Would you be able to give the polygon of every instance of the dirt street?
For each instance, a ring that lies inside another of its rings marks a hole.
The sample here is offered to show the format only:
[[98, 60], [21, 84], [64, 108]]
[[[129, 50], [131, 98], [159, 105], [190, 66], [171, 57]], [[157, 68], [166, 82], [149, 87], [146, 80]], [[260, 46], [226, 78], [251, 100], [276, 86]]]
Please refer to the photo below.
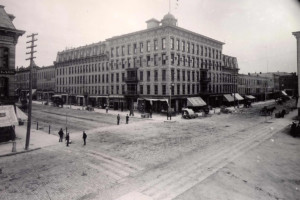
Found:
[[[171, 121], [138, 119], [132, 118], [130, 124], [115, 125], [117, 116], [92, 112], [44, 107], [40, 105], [35, 106], [33, 114], [35, 118], [47, 123], [54, 123], [57, 128], [64, 124], [65, 115], [60, 114], [68, 110], [70, 115], [70, 130], [80, 132], [83, 128], [87, 130], [88, 135], [87, 146], [83, 146], [80, 134], [74, 138], [71, 146], [67, 147], [62, 143], [36, 151], [24, 154], [1, 158], [0, 163], [2, 170], [0, 182], [0, 199], [83, 199], [125, 200], [129, 196], [134, 194], [146, 199], [269, 199], [297, 199], [299, 195], [300, 163], [298, 156], [300, 141], [286, 134], [285, 130], [278, 132], [289, 125], [295, 112], [291, 113], [285, 118], [278, 119], [260, 116], [258, 111], [266, 104], [258, 104], [251, 108], [242, 108], [231, 114], [216, 114], [191, 120], [185, 120], [178, 117]], [[276, 111], [290, 107], [295, 102], [291, 102], [284, 105], [276, 105]]]

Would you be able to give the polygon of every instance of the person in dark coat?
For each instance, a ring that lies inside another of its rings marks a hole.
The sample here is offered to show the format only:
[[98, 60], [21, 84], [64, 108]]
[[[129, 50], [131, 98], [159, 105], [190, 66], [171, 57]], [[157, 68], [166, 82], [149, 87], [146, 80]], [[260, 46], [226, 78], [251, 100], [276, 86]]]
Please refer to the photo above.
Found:
[[129, 117], [127, 113], [126, 118], [126, 123], [127, 125], [129, 121]]
[[120, 121], [120, 115], [118, 113], [117, 118], [117, 125], [119, 125]]
[[66, 146], [69, 146], [70, 137], [68, 132], [66, 135]]
[[150, 118], [152, 118], [152, 109], [150, 109], [149, 114], [150, 114]]
[[83, 132], [83, 137], [84, 145], [86, 145], [86, 141], [87, 135], [84, 130]]
[[283, 119], [286, 113], [286, 110], [284, 108], [281, 113], [281, 116]]
[[108, 113], [108, 106], [106, 106], [106, 113]]
[[62, 129], [62, 127], [58, 133], [59, 135], [59, 142], [63, 142], [63, 136], [64, 134]]
[[291, 126], [291, 128], [290, 132], [291, 136], [296, 137], [296, 133], [297, 129], [296, 131], [297, 127], [297, 126], [295, 122], [293, 122]]

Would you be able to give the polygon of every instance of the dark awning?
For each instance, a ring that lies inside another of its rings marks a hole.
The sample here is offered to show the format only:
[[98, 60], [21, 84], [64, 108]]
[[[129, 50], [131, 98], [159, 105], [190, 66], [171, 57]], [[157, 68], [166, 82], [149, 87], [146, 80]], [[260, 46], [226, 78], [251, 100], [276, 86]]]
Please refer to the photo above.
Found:
[[224, 95], [223, 95], [226, 101], [231, 102], [235, 101], [234, 100], [234, 98], [230, 95], [232, 94], [226, 94]]
[[207, 105], [206, 103], [202, 98], [198, 97], [189, 97], [191, 98], [187, 98], [187, 106], [190, 107], [199, 107]]

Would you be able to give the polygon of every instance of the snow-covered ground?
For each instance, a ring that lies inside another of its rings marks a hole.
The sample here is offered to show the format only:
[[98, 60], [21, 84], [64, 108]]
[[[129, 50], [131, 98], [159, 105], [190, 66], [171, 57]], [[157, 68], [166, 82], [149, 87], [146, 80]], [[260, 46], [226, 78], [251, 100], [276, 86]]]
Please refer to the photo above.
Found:
[[[35, 104], [33, 113], [35, 118], [42, 124], [52, 123], [57, 129], [65, 124], [66, 117], [64, 113], [68, 111], [68, 122], [73, 143], [67, 148], [63, 142], [32, 152], [8, 157], [0, 158], [0, 167], [3, 171], [0, 175], [0, 199], [106, 199], [123, 199], [131, 194], [136, 194], [152, 199], [294, 199], [300, 197], [298, 188], [300, 177], [299, 160], [298, 156], [300, 141], [289, 136], [282, 129], [288, 126], [297, 112], [291, 112], [285, 119], [278, 119], [260, 116], [259, 111], [264, 105], [274, 105], [273, 101], [254, 104], [252, 108], [231, 109], [235, 111], [231, 114], [221, 114], [216, 110], [206, 117], [200, 117], [196, 119], [186, 120], [177, 115], [169, 122], [165, 116], [153, 115], [153, 119], [142, 119], [137, 115], [129, 120], [129, 124], [124, 124], [124, 116], [120, 125], [116, 125], [116, 115], [119, 111], [111, 111], [107, 114], [102, 110], [91, 112], [74, 109], [58, 108]], [[292, 101], [284, 105], [277, 105], [275, 112], [294, 106]], [[81, 135], [83, 128], [88, 133], [87, 145], [83, 146]], [[52, 136], [57, 137], [56, 131]]]

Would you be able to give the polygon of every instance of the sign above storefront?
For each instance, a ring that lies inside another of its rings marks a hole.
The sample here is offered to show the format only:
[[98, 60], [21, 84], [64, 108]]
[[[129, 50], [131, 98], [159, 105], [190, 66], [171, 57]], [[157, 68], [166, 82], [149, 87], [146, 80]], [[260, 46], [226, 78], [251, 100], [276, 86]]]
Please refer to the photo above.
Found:
[[15, 75], [16, 73], [16, 71], [15, 70], [7, 69], [0, 69], [0, 75]]

